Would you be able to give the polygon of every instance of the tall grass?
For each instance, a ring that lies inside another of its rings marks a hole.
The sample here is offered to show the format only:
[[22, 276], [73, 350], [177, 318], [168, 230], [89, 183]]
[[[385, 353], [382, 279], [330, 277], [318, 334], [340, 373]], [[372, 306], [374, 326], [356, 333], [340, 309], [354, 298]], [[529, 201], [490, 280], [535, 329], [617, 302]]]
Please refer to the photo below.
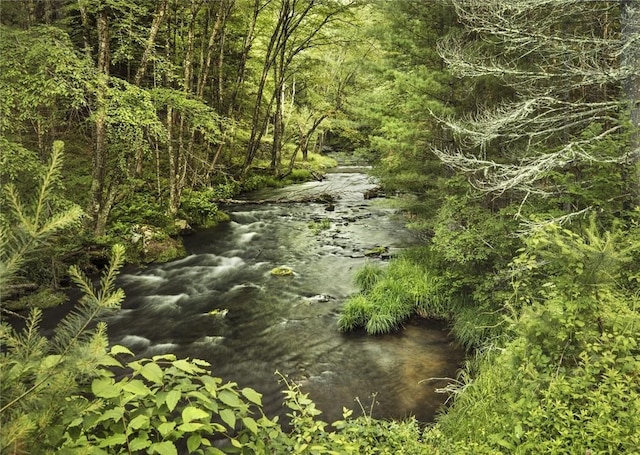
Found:
[[449, 318], [452, 312], [450, 295], [443, 281], [430, 266], [431, 253], [425, 247], [414, 250], [410, 250], [398, 258], [391, 261], [386, 269], [368, 262], [355, 276], [355, 282], [360, 288], [361, 292], [347, 301], [338, 322], [340, 329], [345, 331], [363, 327], [370, 334], [388, 333], [397, 329], [415, 313], [424, 317]]
[[354, 280], [355, 284], [359, 286], [361, 292], [365, 294], [369, 293], [375, 285], [385, 274], [385, 270], [381, 267], [370, 262], [367, 262], [361, 269], [356, 272]]

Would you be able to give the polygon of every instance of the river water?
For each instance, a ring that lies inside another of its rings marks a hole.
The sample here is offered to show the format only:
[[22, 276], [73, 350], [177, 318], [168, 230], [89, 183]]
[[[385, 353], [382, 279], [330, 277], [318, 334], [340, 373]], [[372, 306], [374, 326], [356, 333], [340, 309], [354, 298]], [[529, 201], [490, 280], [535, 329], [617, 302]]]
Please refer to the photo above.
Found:
[[[359, 332], [342, 334], [337, 327], [339, 312], [347, 297], [357, 291], [353, 281], [354, 273], [367, 261], [384, 262], [365, 257], [364, 252], [378, 245], [388, 246], [392, 254], [416, 241], [393, 209], [382, 207], [363, 197], [364, 192], [376, 186], [372, 179], [357, 169], [339, 168], [322, 181], [306, 183], [252, 195], [256, 199], [289, 199], [328, 192], [338, 198], [333, 206], [313, 203], [275, 203], [226, 206], [232, 220], [186, 238], [187, 258], [122, 274], [119, 281], [127, 296], [119, 313], [107, 319], [110, 342], [127, 346], [142, 357], [174, 352], [177, 356], [204, 359], [212, 364], [212, 374], [262, 392], [267, 414], [284, 416], [282, 386], [276, 370], [301, 384], [323, 413], [320, 417], [329, 422], [341, 419], [343, 406], [362, 412], [355, 399], [359, 398], [368, 411], [373, 402], [373, 416], [381, 418], [402, 418], [413, 415], [422, 421], [430, 421], [446, 397], [433, 390], [447, 382], [428, 380], [432, 378], [454, 377], [463, 356], [441, 323], [422, 320], [409, 321], [400, 333], [374, 337]], [[286, 277], [273, 276], [270, 271], [277, 266], [290, 266], [295, 275]], [[330, 227], [319, 231], [309, 227], [322, 220], [329, 220]]]

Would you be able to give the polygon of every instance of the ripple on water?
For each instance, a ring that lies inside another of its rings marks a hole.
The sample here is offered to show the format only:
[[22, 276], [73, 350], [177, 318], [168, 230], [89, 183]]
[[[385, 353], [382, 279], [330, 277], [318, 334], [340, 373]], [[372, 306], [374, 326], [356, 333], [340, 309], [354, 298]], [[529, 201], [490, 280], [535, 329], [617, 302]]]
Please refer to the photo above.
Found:
[[176, 315], [181, 312], [181, 306], [179, 305], [179, 301], [188, 299], [189, 295], [182, 293], [177, 295], [152, 295], [143, 297], [142, 301], [141, 308], [148, 311], [166, 316], [171, 315]]
[[123, 274], [118, 278], [126, 284], [133, 285], [137, 285], [143, 287], [156, 287], [163, 284], [167, 282], [167, 278], [164, 276], [160, 276], [152, 274], [142, 274], [138, 275], [128, 274]]
[[146, 349], [150, 344], [150, 339], [137, 335], [126, 335], [119, 340], [118, 344], [125, 346], [135, 352], [137, 351]]
[[225, 337], [221, 336], [205, 336], [192, 343], [196, 346], [194, 347], [199, 347], [214, 346], [218, 345], [224, 341]]
[[156, 355], [167, 354], [174, 353], [179, 346], [178, 344], [174, 343], [161, 343], [155, 345], [149, 346], [144, 352], [144, 357], [148, 357]]

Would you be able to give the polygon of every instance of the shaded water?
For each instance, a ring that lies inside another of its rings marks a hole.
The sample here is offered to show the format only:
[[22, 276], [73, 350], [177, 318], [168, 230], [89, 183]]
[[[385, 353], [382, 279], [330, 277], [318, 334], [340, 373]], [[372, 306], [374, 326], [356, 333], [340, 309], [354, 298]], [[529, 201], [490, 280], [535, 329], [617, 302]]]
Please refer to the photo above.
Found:
[[[331, 422], [340, 418], [343, 406], [358, 410], [356, 396], [368, 407], [375, 392], [374, 417], [400, 418], [412, 415], [429, 422], [445, 397], [433, 391], [444, 383], [425, 381], [433, 377], [453, 377], [462, 357], [442, 324], [422, 320], [410, 321], [401, 333], [375, 337], [359, 333], [340, 333], [337, 328], [338, 314], [346, 298], [357, 290], [353, 282], [354, 273], [367, 261], [381, 261], [364, 257], [364, 252], [378, 245], [388, 246], [393, 253], [415, 241], [392, 209], [379, 208], [363, 198], [363, 192], [375, 186], [366, 174], [343, 169], [329, 174], [324, 182], [312, 182], [253, 195], [256, 199], [293, 198], [311, 194], [330, 193], [339, 198], [330, 212], [324, 204], [283, 203], [239, 205], [227, 208], [232, 220], [186, 239], [187, 258], [121, 275], [120, 283], [127, 295], [121, 311], [108, 320], [110, 342], [128, 346], [139, 355], [150, 356], [168, 352], [209, 361], [214, 375], [251, 387], [263, 393], [266, 413], [283, 415], [281, 386], [274, 372], [278, 371], [301, 383], [323, 413], [322, 419]], [[269, 272], [276, 266], [288, 266], [296, 272], [293, 277], [275, 277]], [[316, 234], [309, 226], [310, 221], [330, 219], [331, 227]], [[223, 314], [208, 314], [213, 310], [222, 310]]]

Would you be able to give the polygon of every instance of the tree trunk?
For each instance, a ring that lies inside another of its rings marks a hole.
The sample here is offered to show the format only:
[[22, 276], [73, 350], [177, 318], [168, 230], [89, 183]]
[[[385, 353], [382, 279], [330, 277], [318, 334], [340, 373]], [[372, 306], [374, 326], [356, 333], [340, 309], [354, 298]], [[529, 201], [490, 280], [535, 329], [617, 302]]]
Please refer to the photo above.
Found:
[[[192, 135], [186, 146], [184, 142], [185, 116], [179, 112], [180, 117], [179, 126], [177, 133], [178, 147], [176, 148], [171, 147], [169, 157], [174, 163], [173, 169], [170, 180], [170, 192], [169, 213], [175, 215], [179, 209], [181, 194], [184, 187], [187, 167], [187, 161], [189, 153], [185, 153], [185, 148], [190, 151], [193, 147], [194, 136]], [[187, 48], [183, 62], [184, 69], [182, 85], [182, 90], [187, 95], [191, 90], [193, 74], [193, 63], [195, 35], [195, 27], [197, 20], [198, 11], [202, 5], [202, 1], [196, 0], [192, 0], [191, 5], [191, 16], [188, 29], [187, 42]]]
[[[221, 0], [216, 15], [216, 19], [210, 34], [206, 51], [206, 56], [203, 60], [203, 64], [200, 70], [200, 74], [196, 86], [196, 93], [199, 98], [203, 98], [205, 89], [210, 71], [215, 45], [221, 32], [224, 28], [228, 17], [233, 6], [235, 0]], [[223, 47], [221, 43], [220, 47]]]
[[[285, 6], [284, 2], [280, 11], [278, 22], [275, 29], [272, 34], [266, 50], [261, 76], [258, 87], [255, 104], [253, 108], [253, 113], [251, 125], [251, 133], [247, 148], [247, 151], [242, 173], [244, 177], [248, 171], [257, 153], [264, 130], [265, 121], [261, 121], [261, 114], [264, 92], [269, 74], [275, 61], [282, 38], [282, 32], [284, 25], [284, 17], [286, 17]], [[267, 110], [264, 117], [268, 117], [269, 110]]]
[[169, 169], [170, 191], [168, 208], [169, 214], [175, 214], [177, 211], [179, 198], [177, 194], [177, 167], [176, 162], [177, 158], [174, 153], [173, 140], [173, 109], [171, 106], [167, 106], [166, 120], [167, 138], [167, 150], [169, 161]]
[[[146, 47], [135, 75], [134, 80], [134, 84], [139, 86], [145, 74], [149, 59], [153, 51], [155, 44], [155, 40], [164, 18], [167, 8], [168, 0], [162, 0], [158, 7], [153, 19]], [[136, 151], [135, 163], [135, 172], [136, 176], [140, 176], [142, 174], [143, 166], [143, 151], [141, 148]]]
[[162, 0], [158, 6], [152, 22], [146, 47], [135, 75], [134, 80], [134, 85], [140, 85], [141, 82], [146, 72], [147, 65], [155, 45], [155, 40], [164, 18], [167, 8], [168, 0]]
[[106, 189], [107, 163], [107, 115], [108, 101], [107, 96], [109, 73], [109, 30], [107, 13], [104, 9], [98, 13], [97, 21], [98, 43], [97, 79], [95, 125], [95, 146], [92, 163], [93, 165], [89, 207], [88, 211], [92, 223], [93, 231], [96, 236], [104, 236], [106, 229], [106, 221], [110, 208], [108, 204], [108, 195]]
[[631, 126], [630, 155], [635, 166], [635, 204], [640, 206], [640, 74], [638, 70], [640, 66], [640, 0], [626, 0], [621, 3], [621, 29], [623, 44], [623, 50], [621, 65], [628, 73], [624, 80], [623, 87], [625, 95], [629, 105]]
[[273, 126], [273, 135], [272, 152], [270, 168], [274, 175], [277, 175], [279, 171], [282, 151], [282, 146], [284, 134], [284, 111], [285, 97], [284, 82], [278, 81], [275, 88], [275, 108]]

